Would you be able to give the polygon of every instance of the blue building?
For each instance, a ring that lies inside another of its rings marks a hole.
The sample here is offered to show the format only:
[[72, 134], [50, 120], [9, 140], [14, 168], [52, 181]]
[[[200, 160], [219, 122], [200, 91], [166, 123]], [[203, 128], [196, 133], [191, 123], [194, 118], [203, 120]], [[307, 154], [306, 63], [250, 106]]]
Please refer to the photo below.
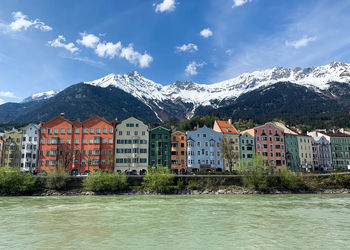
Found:
[[222, 133], [217, 132], [204, 126], [205, 127], [200, 128], [195, 131], [186, 131], [187, 143], [187, 158], [188, 170], [189, 172], [204, 171], [224, 171], [224, 161], [221, 154], [220, 149], [220, 143], [223, 138]]

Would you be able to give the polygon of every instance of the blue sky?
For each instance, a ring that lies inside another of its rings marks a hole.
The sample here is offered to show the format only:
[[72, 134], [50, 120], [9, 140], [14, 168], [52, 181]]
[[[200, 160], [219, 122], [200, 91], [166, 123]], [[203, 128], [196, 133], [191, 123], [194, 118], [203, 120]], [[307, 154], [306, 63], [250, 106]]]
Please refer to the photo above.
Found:
[[344, 0], [219, 0], [136, 0], [102, 1], [82, 0], [78, 1], [64, 0], [57, 1], [35, 0], [0, 0], [0, 103], [12, 101], [16, 102], [35, 93], [56, 89], [62, 89], [75, 83], [97, 79], [111, 73], [125, 73], [135, 70], [147, 78], [163, 84], [169, 84], [177, 80], [191, 80], [201, 83], [210, 83], [232, 78], [242, 73], [279, 66], [292, 68], [322, 65], [335, 61], [350, 62], [350, 0]]

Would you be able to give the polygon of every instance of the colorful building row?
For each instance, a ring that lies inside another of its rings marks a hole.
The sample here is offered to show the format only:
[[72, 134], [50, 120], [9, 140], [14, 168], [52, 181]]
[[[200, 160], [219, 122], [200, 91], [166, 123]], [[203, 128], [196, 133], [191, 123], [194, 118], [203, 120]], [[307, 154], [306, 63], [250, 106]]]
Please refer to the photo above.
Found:
[[[96, 116], [84, 121], [69, 121], [62, 115], [39, 125], [30, 124], [20, 129], [13, 129], [4, 133], [0, 140], [0, 164], [12, 167], [18, 167], [23, 171], [49, 171], [61, 166], [68, 170], [72, 175], [85, 173], [98, 169], [120, 172], [127, 172], [137, 174], [144, 174], [148, 168], [162, 165], [179, 174], [188, 172], [207, 171], [228, 171], [236, 168], [240, 162], [251, 162], [256, 155], [260, 155], [264, 158], [266, 165], [273, 166], [277, 171], [283, 168], [287, 168], [296, 171], [324, 171], [344, 169], [350, 168], [350, 133], [345, 131], [334, 131], [316, 130], [304, 135], [299, 130], [289, 127], [283, 122], [271, 122], [243, 131], [238, 131], [230, 120], [226, 121], [216, 120], [212, 129], [205, 126], [185, 133], [180, 131], [172, 131], [161, 126], [151, 129], [141, 121], [133, 117], [120, 122], [115, 121], [110, 122]], [[223, 142], [230, 145], [231, 155], [230, 162], [224, 158], [222, 151]]]

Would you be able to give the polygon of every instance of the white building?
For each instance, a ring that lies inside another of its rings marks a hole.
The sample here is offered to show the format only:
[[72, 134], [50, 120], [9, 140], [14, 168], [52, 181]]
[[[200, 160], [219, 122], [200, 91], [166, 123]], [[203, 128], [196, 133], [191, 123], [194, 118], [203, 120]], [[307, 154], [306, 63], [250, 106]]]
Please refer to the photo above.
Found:
[[148, 126], [141, 121], [133, 117], [131, 117], [125, 120], [124, 120], [116, 126], [115, 141], [115, 163], [114, 168], [115, 172], [134, 172], [138, 174], [143, 174], [147, 171], [148, 163], [148, 147], [149, 137]]
[[332, 158], [330, 142], [323, 136], [318, 136], [320, 137], [313, 137], [312, 143], [314, 159], [314, 163], [315, 171], [327, 171], [332, 169]]
[[36, 124], [30, 124], [22, 128], [22, 132], [23, 138], [22, 137], [21, 158], [21, 163], [20, 167], [21, 171], [28, 171], [32, 172], [32, 171], [36, 170], [37, 164], [38, 153], [39, 141], [39, 132], [40, 126]]

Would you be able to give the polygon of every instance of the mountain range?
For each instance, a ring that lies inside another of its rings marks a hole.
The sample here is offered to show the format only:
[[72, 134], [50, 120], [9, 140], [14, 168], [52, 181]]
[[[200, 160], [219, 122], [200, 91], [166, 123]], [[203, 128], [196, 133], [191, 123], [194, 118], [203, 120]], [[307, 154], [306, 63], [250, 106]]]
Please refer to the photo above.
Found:
[[281, 67], [241, 74], [237, 77], [221, 82], [209, 84], [201, 84], [190, 81], [181, 82], [177, 81], [168, 85], [157, 83], [142, 76], [136, 72], [130, 72], [126, 74], [110, 74], [99, 79], [75, 84], [63, 90], [54, 90], [42, 93], [38, 93], [26, 98], [20, 103], [7, 103], [0, 105], [0, 123], [23, 123], [49, 120], [64, 111], [68, 119], [86, 119], [92, 115], [99, 115], [109, 120], [117, 119], [121, 120], [131, 116], [135, 116], [146, 122], [160, 122], [175, 118], [179, 120], [185, 120], [197, 115], [214, 114], [236, 118], [249, 118], [260, 121], [276, 118], [283, 119], [298, 119], [303, 117], [313, 119], [331, 119], [335, 116], [342, 116], [349, 115], [350, 101], [350, 63], [334, 62], [323, 66], [290, 69]]

